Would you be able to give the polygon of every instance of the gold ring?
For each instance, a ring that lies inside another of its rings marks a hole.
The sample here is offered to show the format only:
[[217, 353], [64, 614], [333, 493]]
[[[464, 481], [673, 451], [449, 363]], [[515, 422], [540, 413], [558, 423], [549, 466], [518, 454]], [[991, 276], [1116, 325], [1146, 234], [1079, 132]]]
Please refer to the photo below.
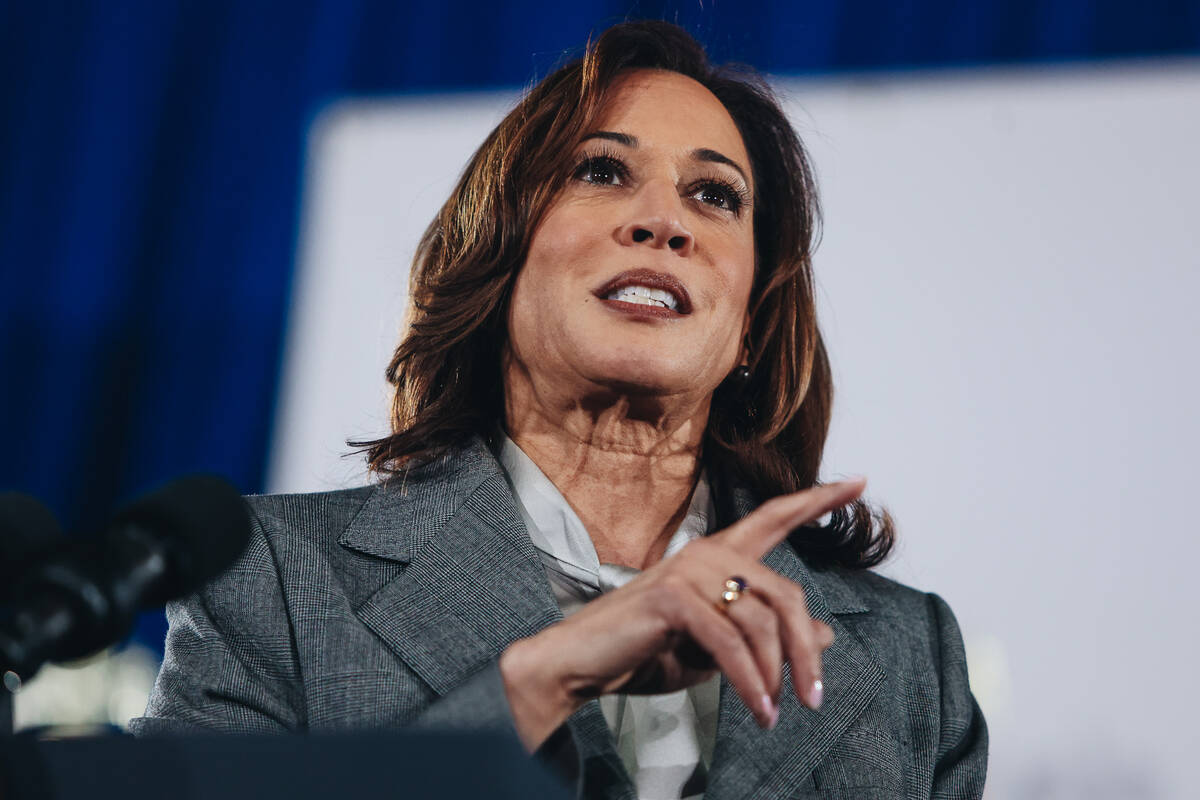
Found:
[[740, 598], [744, 592], [748, 591], [748, 585], [744, 578], [735, 575], [730, 577], [725, 580], [723, 590], [721, 596], [721, 607], [725, 608]]

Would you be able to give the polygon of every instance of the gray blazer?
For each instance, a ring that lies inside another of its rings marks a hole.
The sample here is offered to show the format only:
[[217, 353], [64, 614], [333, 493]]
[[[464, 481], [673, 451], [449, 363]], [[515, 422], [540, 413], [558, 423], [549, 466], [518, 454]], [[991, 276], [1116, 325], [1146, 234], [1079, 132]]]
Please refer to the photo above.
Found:
[[[135, 734], [175, 733], [199, 728], [246, 732], [329, 731], [370, 726], [446, 726], [514, 730], [497, 663], [505, 646], [562, 619], [498, 462], [482, 441], [391, 484], [328, 493], [249, 497], [256, 527], [247, 551], [230, 570], [195, 596], [168, 606], [169, 629], [164, 662], [144, 716], [131, 723]], [[722, 681], [718, 735], [705, 798], [981, 798], [986, 768], [987, 734], [983, 717], [969, 690], [963, 644], [954, 616], [943, 600], [866, 571], [811, 570], [785, 542], [763, 559], [768, 566], [805, 587], [811, 616], [832, 626], [837, 640], [825, 653], [825, 701], [818, 713], [801, 706], [785, 680], [777, 728], [763, 732], [729, 686]], [[582, 707], [544, 748], [546, 757], [561, 764], [582, 797], [632, 800], [635, 795], [597, 702]], [[742, 517], [756, 505], [748, 492], [726, 492], [727, 517]]]

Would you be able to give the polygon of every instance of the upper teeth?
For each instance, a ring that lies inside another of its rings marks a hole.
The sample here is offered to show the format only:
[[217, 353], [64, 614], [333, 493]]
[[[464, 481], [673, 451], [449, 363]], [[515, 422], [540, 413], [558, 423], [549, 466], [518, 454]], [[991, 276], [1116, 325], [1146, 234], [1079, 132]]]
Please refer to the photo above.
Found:
[[674, 295], [667, 291], [638, 285], [632, 285], [620, 288], [609, 293], [606, 299], [649, 305], [660, 305], [671, 310], [677, 310], [678, 302]]

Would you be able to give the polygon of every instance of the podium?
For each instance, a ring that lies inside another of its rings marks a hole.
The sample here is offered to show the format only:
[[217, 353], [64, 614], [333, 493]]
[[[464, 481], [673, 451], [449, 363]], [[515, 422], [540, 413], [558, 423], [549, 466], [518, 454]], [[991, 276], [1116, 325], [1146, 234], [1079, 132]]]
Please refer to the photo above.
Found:
[[296, 736], [215, 735], [135, 739], [126, 735], [43, 741], [23, 735], [0, 738], [0, 799], [9, 800], [64, 798], [95, 800], [169, 797], [173, 800], [273, 800], [404, 798], [408, 800], [567, 799], [567, 789], [540, 764], [528, 756], [515, 739], [491, 733], [412, 732], [398, 731]]

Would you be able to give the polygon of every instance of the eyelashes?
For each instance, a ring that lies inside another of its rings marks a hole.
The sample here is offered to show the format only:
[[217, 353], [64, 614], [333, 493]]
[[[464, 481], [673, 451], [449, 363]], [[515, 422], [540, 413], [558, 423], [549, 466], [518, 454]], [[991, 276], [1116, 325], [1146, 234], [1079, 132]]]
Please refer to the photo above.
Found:
[[[572, 179], [602, 185], [620, 185], [628, 179], [628, 170], [622, 161], [613, 154], [606, 152], [602, 152], [590, 155], [585, 155], [573, 170]], [[618, 183], [613, 183], [614, 178]]]
[[[724, 210], [738, 217], [750, 201], [749, 192], [741, 186], [718, 175], [711, 175], [693, 182], [686, 190], [687, 196], [715, 209]], [[599, 186], [618, 186], [627, 184], [631, 174], [624, 161], [612, 150], [602, 149], [580, 157], [570, 176], [574, 180]]]
[[707, 178], [692, 192], [692, 196], [700, 195], [704, 198], [701, 202], [729, 210], [736, 215], [740, 215], [741, 211], [749, 202], [749, 193], [739, 186], [722, 178]]

